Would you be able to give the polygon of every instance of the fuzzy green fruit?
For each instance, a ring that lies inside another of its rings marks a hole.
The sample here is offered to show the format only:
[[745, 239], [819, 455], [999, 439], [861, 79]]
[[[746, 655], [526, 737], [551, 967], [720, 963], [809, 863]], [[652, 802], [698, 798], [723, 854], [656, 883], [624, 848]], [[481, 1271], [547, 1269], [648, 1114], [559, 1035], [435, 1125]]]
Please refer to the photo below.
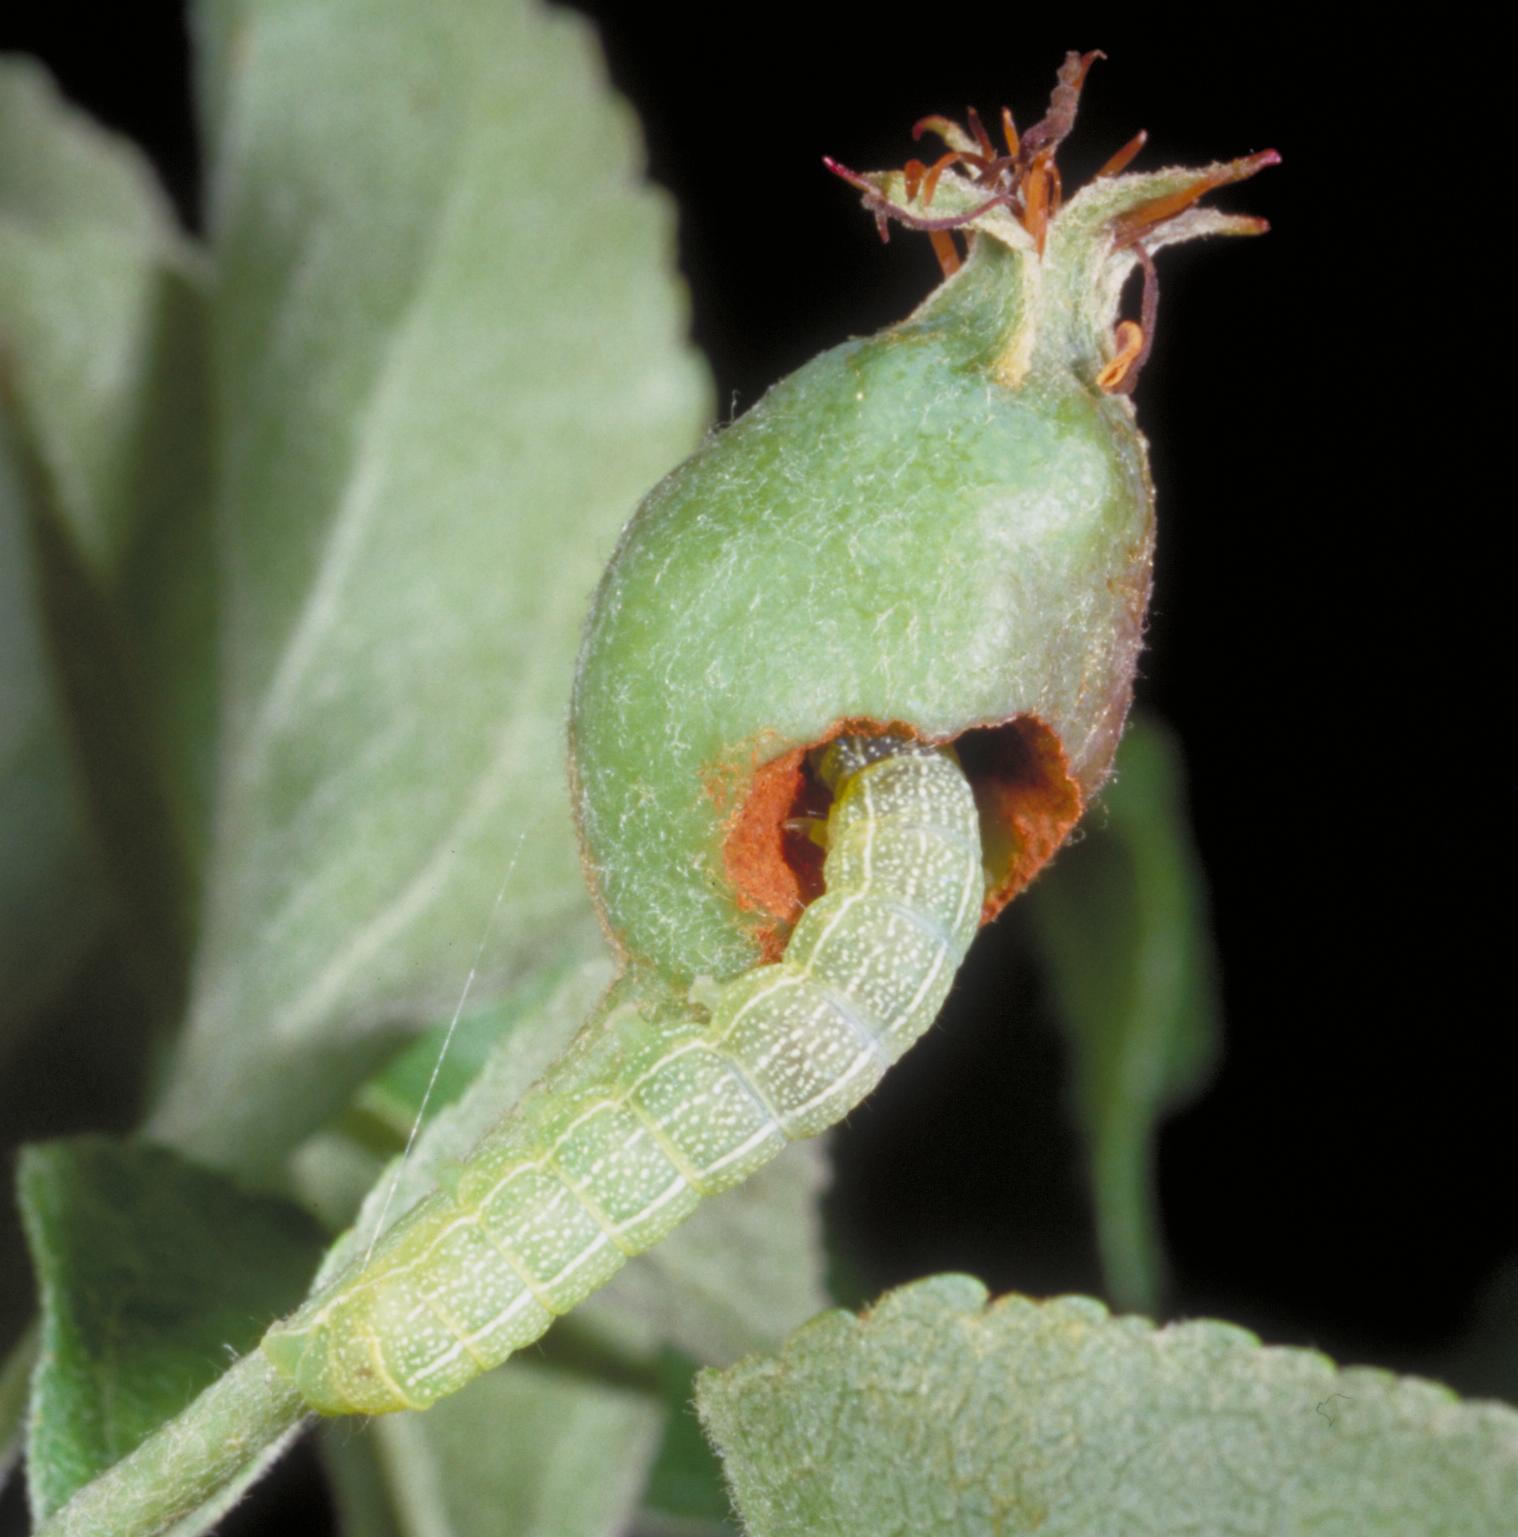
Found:
[[[572, 713], [571, 766], [585, 865], [608, 928], [627, 957], [681, 984], [699, 976], [726, 978], [777, 954], [815, 884], [815, 856], [796, 821], [820, 810], [805, 752], [840, 733], [889, 730], [956, 745], [980, 807], [992, 916], [1054, 851], [1108, 772], [1130, 700], [1150, 583], [1154, 520], [1146, 448], [1127, 393], [1153, 325], [1153, 249], [1201, 234], [1259, 232], [1262, 222], [1194, 207], [1202, 193], [1272, 163], [1273, 153], [1204, 169], [1099, 177], [1061, 208], [1052, 152], [1073, 122], [1076, 94], [1092, 56], [1069, 55], [1046, 118], [999, 156], [976, 121], [976, 137], [934, 118], [954, 164], [851, 179], [878, 215], [932, 230], [941, 257], [955, 256], [947, 229], [965, 231], [969, 258], [903, 323], [828, 351], [778, 385], [665, 479], [631, 520], [598, 591], [581, 656]], [[1118, 319], [1123, 283], [1137, 265], [1146, 275], [1143, 324]]]

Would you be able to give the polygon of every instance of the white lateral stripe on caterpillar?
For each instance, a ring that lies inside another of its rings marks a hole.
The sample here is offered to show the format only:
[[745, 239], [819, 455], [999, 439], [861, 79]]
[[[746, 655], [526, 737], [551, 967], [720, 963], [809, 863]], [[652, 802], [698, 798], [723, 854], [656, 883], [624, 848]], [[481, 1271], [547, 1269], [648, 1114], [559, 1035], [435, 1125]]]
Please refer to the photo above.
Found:
[[688, 1215], [703, 1197], [737, 1184], [793, 1139], [814, 1135], [846, 1114], [933, 1021], [977, 927], [984, 893], [978, 819], [969, 787], [950, 754], [897, 739], [852, 739], [833, 743], [819, 768], [833, 792], [822, 895], [802, 913], [782, 960], [755, 968], [708, 992], [681, 1017], [616, 1016], [626, 1047], [620, 1066], [564, 1090], [550, 1074], [471, 1154], [450, 1183], [413, 1208], [382, 1237], [371, 1256], [266, 1334], [261, 1348], [315, 1409], [327, 1413], [380, 1413], [428, 1406], [525, 1345]]

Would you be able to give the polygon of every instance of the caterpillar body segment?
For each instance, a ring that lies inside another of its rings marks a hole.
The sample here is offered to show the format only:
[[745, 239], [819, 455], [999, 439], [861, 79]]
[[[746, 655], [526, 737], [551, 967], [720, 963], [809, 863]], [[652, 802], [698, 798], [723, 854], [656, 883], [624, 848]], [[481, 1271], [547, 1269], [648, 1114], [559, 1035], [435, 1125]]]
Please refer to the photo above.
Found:
[[841, 739], [824, 752], [819, 771], [833, 790], [823, 892], [800, 916], [783, 957], [710, 989], [680, 1013], [613, 1011], [602, 1040], [578, 1043], [579, 1058], [546, 1078], [434, 1193], [393, 1226], [369, 1258], [267, 1333], [261, 1348], [321, 1413], [378, 1413], [427, 1407], [532, 1340], [690, 1214], [701, 1199], [739, 1183], [793, 1140], [818, 1134], [857, 1105], [935, 1018], [979, 923], [985, 888], [977, 812], [968, 784], [949, 753], [889, 737]]

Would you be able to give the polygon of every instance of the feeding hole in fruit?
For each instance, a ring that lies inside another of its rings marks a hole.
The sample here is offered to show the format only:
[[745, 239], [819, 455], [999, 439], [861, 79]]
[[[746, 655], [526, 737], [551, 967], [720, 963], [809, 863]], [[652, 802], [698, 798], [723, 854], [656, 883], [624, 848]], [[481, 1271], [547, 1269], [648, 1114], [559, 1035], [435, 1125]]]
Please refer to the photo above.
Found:
[[[909, 723], [852, 718], [838, 721], [815, 742], [788, 751], [756, 766], [727, 828], [723, 848], [725, 871], [742, 907], [757, 916], [756, 936], [766, 958], [778, 957], [801, 910], [821, 892], [824, 845], [821, 837], [833, 796], [816, 768], [821, 749], [839, 735], [926, 737]], [[952, 738], [951, 744], [975, 793], [988, 879], [983, 921], [989, 922], [1050, 858], [1081, 813], [1083, 801], [1056, 734], [1034, 715], [1022, 715], [1005, 722], [973, 728]]]

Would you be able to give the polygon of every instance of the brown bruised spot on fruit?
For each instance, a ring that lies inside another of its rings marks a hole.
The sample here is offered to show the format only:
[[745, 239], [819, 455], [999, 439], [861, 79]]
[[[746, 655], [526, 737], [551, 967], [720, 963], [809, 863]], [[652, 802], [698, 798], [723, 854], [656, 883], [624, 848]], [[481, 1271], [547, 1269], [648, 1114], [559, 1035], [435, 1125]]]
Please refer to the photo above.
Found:
[[[752, 769], [746, 794], [728, 824], [723, 846], [724, 868], [741, 908], [759, 917], [756, 935], [765, 959], [778, 959], [801, 909], [822, 892], [823, 849], [809, 830], [826, 818], [830, 794], [811, 767], [814, 752], [839, 735], [894, 735], [922, 739], [924, 735], [905, 723], [842, 719], [816, 741], [769, 759]], [[1085, 801], [1056, 734], [1034, 716], [1024, 715], [994, 726], [972, 728], [952, 741], [977, 800], [989, 884], [981, 922], [990, 922], [1051, 857], [1080, 816]]]

